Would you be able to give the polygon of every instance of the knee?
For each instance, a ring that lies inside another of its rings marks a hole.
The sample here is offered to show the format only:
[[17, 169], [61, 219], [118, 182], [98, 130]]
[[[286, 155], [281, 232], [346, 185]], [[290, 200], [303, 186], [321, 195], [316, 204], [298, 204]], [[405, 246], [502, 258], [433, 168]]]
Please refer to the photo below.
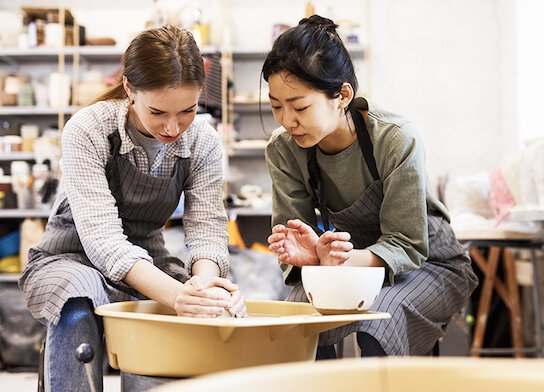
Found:
[[380, 357], [387, 356], [383, 348], [377, 339], [371, 335], [365, 332], [357, 332], [357, 341], [359, 346], [361, 350], [361, 357]]
[[64, 325], [66, 327], [75, 327], [80, 326], [84, 324], [96, 322], [94, 311], [90, 299], [81, 297], [83, 298], [72, 298], [67, 301], [63, 307], [61, 313], [61, 317], [59, 323]]

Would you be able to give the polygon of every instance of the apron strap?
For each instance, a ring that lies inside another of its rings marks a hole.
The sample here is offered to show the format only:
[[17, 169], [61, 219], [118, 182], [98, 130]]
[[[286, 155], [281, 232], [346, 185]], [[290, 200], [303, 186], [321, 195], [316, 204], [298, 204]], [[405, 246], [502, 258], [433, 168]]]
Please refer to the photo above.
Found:
[[[366, 163], [375, 181], [380, 179], [375, 159], [373, 153], [373, 147], [363, 115], [360, 112], [360, 110], [368, 110], [368, 101], [361, 97], [356, 99], [347, 107], [352, 116], [354, 121], [359, 145]], [[330, 226], [324, 186], [321, 174], [317, 160], [317, 145], [309, 148], [308, 155], [308, 169], [310, 177], [309, 182], [312, 189], [314, 190], [323, 224], [324, 230], [329, 230]]]
[[121, 186], [121, 182], [119, 176], [119, 172], [118, 163], [116, 158], [119, 153], [121, 145], [121, 141], [118, 129], [108, 136], [108, 140], [110, 144], [110, 155], [107, 162], [105, 170], [107, 178], [112, 180], [111, 182], [110, 189], [113, 195], [116, 199], [119, 208], [119, 200], [116, 198], [122, 193]]
[[376, 162], [373, 153], [373, 146], [362, 114], [359, 110], [368, 110], [368, 102], [362, 97], [354, 100], [352, 105], [349, 106], [349, 110], [354, 120], [359, 145], [366, 163], [375, 181], [380, 180], [380, 177], [378, 172]]
[[318, 206], [321, 216], [324, 232], [330, 229], [330, 223], [328, 217], [328, 210], [326, 206], [326, 201], [325, 192], [320, 170], [317, 161], [316, 153], [317, 145], [311, 147], [308, 156], [308, 168], [310, 176], [309, 181], [311, 186], [314, 191], [317, 198]]

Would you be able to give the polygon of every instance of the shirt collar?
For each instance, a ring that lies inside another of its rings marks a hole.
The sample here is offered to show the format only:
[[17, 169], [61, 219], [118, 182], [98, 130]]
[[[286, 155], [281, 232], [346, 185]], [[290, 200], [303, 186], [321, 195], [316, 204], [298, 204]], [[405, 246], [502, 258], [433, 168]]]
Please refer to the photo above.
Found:
[[126, 154], [134, 149], [135, 147], [126, 130], [127, 120], [128, 116], [128, 112], [130, 105], [130, 101], [127, 97], [125, 100], [121, 101], [118, 111], [118, 122], [117, 126], [121, 141], [121, 146], [119, 152], [120, 155]]

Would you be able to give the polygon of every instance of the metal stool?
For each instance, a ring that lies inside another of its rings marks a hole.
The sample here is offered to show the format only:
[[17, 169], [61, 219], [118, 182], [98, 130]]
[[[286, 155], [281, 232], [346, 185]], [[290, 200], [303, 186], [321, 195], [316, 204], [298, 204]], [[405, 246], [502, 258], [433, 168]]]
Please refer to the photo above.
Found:
[[[478, 356], [482, 354], [513, 354], [516, 358], [532, 352], [538, 357], [543, 357], [541, 316], [540, 313], [539, 274], [539, 266], [536, 251], [544, 249], [541, 241], [530, 239], [486, 239], [466, 240], [465, 245], [469, 250], [473, 262], [477, 265], [484, 275], [471, 351], [471, 356]], [[533, 273], [532, 292], [534, 311], [535, 343], [534, 347], [523, 347], [520, 303], [519, 298], [515, 261], [512, 252], [512, 248], [530, 250]], [[482, 348], [483, 344], [491, 301], [493, 293], [493, 288], [505, 304], [509, 312], [512, 341], [512, 348]], [[498, 265], [502, 254], [505, 282], [501, 281], [497, 275]], [[482, 252], [481, 248], [488, 249], [487, 259]]]
[[162, 377], [146, 376], [128, 373], [122, 371], [120, 372], [121, 382], [121, 392], [142, 392], [150, 390], [157, 387], [174, 381], [178, 381], [184, 379], [183, 377], [175, 378]]

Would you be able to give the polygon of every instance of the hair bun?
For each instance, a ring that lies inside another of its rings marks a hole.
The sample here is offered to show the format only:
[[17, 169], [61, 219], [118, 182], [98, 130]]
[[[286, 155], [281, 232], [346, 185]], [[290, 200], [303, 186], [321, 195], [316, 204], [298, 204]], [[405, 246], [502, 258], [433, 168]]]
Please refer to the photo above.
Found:
[[336, 28], [339, 26], [330, 19], [317, 15], [313, 15], [309, 17], [302, 19], [299, 23], [299, 25], [305, 25], [324, 29], [330, 32], [336, 33]]

